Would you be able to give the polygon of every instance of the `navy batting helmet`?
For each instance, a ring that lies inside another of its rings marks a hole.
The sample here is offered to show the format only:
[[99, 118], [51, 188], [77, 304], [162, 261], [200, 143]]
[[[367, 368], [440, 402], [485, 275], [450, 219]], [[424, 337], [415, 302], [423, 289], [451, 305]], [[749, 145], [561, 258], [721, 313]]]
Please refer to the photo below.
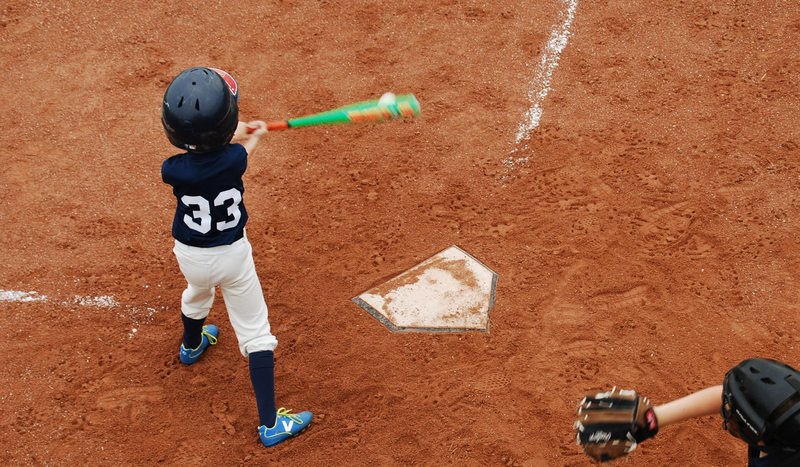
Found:
[[229, 143], [238, 125], [238, 88], [235, 80], [228, 73], [214, 68], [194, 67], [183, 71], [174, 78], [165, 92], [162, 105], [161, 121], [169, 141], [175, 146], [193, 153], [204, 153], [220, 149]]
[[765, 452], [783, 451], [796, 452], [800, 445], [800, 373], [792, 367], [777, 361], [768, 359], [747, 359], [736, 366], [726, 373], [723, 385], [722, 414], [725, 428], [734, 435]]

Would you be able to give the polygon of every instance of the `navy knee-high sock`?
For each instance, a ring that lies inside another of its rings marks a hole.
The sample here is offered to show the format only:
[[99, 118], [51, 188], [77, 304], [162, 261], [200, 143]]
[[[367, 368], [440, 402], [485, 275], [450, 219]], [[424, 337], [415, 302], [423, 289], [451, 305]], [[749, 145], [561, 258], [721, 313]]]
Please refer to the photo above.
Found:
[[275, 425], [276, 417], [276, 409], [274, 383], [274, 356], [272, 351], [261, 351], [249, 354], [249, 365], [251, 380], [255, 394], [259, 416], [260, 424], [270, 428]]
[[183, 338], [183, 345], [188, 349], [195, 349], [202, 343], [202, 329], [206, 318], [200, 319], [193, 319], [187, 317], [181, 313], [181, 317], [184, 329]]

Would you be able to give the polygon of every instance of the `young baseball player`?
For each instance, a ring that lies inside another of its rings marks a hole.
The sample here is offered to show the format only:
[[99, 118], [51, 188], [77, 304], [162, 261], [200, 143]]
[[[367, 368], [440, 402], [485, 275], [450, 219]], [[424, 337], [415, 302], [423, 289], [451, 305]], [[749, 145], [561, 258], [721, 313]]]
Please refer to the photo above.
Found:
[[[165, 91], [162, 107], [162, 124], [170, 142], [186, 152], [169, 157], [162, 165], [162, 180], [172, 186], [177, 203], [172, 228], [175, 256], [188, 284], [182, 295], [181, 313], [183, 338], [179, 353], [180, 361], [188, 365], [194, 364], [208, 347], [217, 343], [219, 330], [216, 326], [204, 323], [214, 300], [216, 286], [220, 288], [241, 353], [247, 357], [260, 420], [259, 435], [264, 445], [273, 446], [304, 430], [313, 421], [311, 412], [292, 413], [284, 408], [276, 409], [274, 385], [274, 363], [273, 352], [277, 345], [277, 339], [271, 334], [268, 313], [245, 228], [248, 217], [243, 200], [244, 189], [242, 177], [260, 138], [266, 131], [266, 124], [260, 120], [245, 124], [238, 121], [238, 87], [232, 76], [219, 69], [196, 67], [185, 70], [176, 76]], [[235, 140], [244, 140], [243, 144], [231, 143]]]
[[613, 390], [607, 393], [589, 394], [581, 403], [576, 424], [578, 442], [591, 457], [602, 462], [622, 456], [634, 450], [637, 444], [655, 435], [661, 428], [693, 418], [721, 413], [723, 420], [723, 427], [732, 434], [748, 443], [748, 467], [787, 467], [800, 465], [800, 372], [783, 363], [768, 359], [748, 359], [738, 364], [727, 372], [722, 385], [710, 387], [656, 407], [650, 407], [648, 400], [631, 391]]

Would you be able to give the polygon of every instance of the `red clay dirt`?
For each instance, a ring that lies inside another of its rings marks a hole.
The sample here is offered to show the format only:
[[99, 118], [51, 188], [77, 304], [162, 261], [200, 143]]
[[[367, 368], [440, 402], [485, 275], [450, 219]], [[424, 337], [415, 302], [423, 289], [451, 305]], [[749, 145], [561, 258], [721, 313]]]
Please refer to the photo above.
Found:
[[[551, 31], [563, 20], [566, 1], [408, 1], [34, 2], [7, 0], [0, 8], [0, 57], [4, 72], [0, 129], [2, 220], [0, 290], [37, 293], [40, 301], [0, 301], [0, 464], [179, 464], [394, 465], [589, 465], [572, 438], [575, 409], [584, 391], [617, 385], [638, 390], [657, 404], [722, 381], [725, 370], [749, 356], [771, 357], [800, 367], [798, 341], [800, 182], [800, 48], [800, 12], [796, 4], [773, 1], [578, 1], [567, 45], [554, 72], [540, 123], [520, 145], [514, 141]], [[220, 342], [190, 368], [178, 364], [179, 302], [184, 283], [171, 250], [172, 193], [159, 177], [162, 160], [175, 153], [159, 126], [160, 102], [167, 83], [182, 69], [198, 64], [231, 71], [240, 84], [242, 119], [278, 120], [394, 93], [415, 93], [424, 111], [419, 118], [396, 123], [295, 129], [266, 135], [245, 177], [249, 233], [276, 337], [278, 405], [315, 412], [315, 421], [305, 434], [268, 450], [259, 443], [247, 362], [240, 354], [220, 299], [209, 319], [221, 327]], [[489, 333], [393, 334], [349, 299], [455, 243], [500, 274]], [[629, 456], [629, 465], [745, 465], [745, 445], [722, 430], [718, 415], [666, 428]]]

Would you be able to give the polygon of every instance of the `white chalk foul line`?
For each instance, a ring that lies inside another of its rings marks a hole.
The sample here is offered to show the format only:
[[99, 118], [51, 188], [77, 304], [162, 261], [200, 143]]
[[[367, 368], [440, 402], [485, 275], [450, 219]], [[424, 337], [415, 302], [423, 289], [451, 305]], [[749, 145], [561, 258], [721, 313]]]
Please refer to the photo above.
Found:
[[42, 302], [54, 304], [62, 306], [73, 306], [117, 309], [117, 315], [121, 317], [126, 317], [131, 319], [134, 326], [128, 334], [128, 338], [132, 338], [136, 333], [141, 320], [150, 321], [157, 310], [151, 307], [139, 307], [123, 306], [112, 296], [105, 295], [92, 297], [76, 295], [68, 298], [55, 299], [39, 293], [35, 291], [26, 291], [0, 290], [0, 302]]
[[531, 105], [519, 127], [515, 140], [516, 145], [529, 136], [530, 131], [538, 127], [543, 111], [542, 104], [550, 90], [553, 74], [559, 63], [561, 53], [567, 45], [578, 2], [577, 0], [563, 0], [566, 8], [561, 14], [562, 20], [560, 24], [556, 24], [553, 29], [540, 61], [535, 78], [531, 81], [528, 96]]

